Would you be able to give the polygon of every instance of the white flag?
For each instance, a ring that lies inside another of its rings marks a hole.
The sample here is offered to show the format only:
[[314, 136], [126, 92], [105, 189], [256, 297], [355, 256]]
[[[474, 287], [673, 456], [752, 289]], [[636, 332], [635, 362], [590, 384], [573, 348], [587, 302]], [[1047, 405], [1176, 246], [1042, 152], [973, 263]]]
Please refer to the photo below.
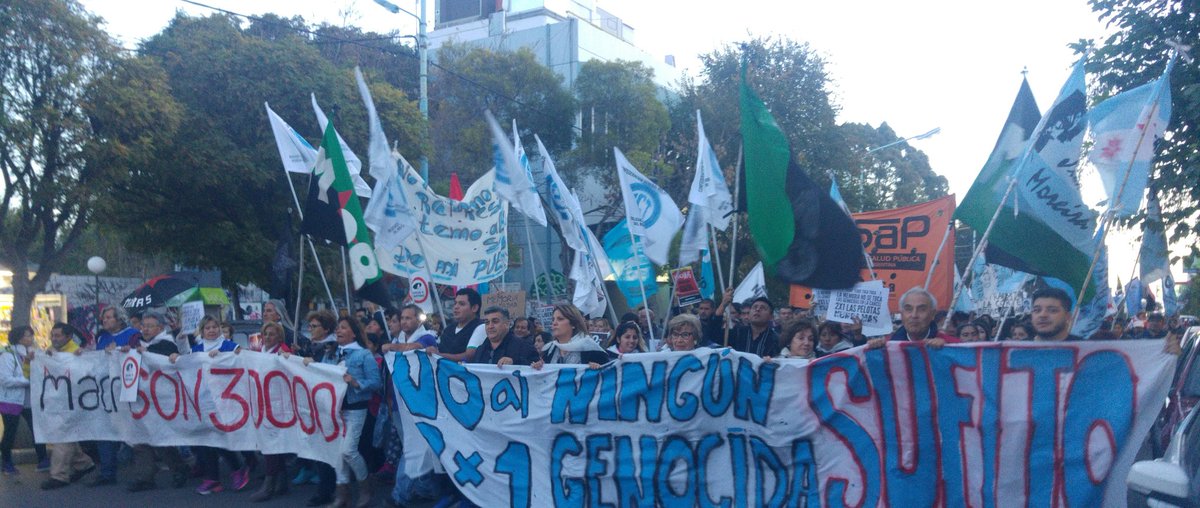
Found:
[[[351, 150], [339, 133], [337, 134], [339, 143], [354, 184], [356, 194], [361, 197], [371, 197], [371, 188], [361, 177], [362, 162]], [[315, 98], [315, 94], [311, 94], [311, 99], [313, 108], [316, 115], [322, 132], [324, 132], [328, 123], [328, 119], [318, 104]]]
[[584, 313], [592, 317], [599, 317], [604, 315], [607, 304], [605, 298], [604, 277], [612, 272], [612, 268], [598, 240], [591, 231], [583, 227], [580, 232], [587, 242], [588, 249], [577, 250], [570, 277], [575, 283], [572, 303]]
[[693, 203], [689, 209], [685, 222], [684, 231], [679, 248], [679, 262], [681, 266], [690, 264], [699, 260], [701, 251], [708, 249], [708, 226], [705, 220], [706, 211], [703, 207]]
[[306, 174], [310, 173], [317, 160], [317, 150], [313, 147], [270, 108], [269, 104], [264, 103], [269, 117], [270, 123], [285, 171]]
[[631, 232], [642, 237], [645, 244], [645, 253], [650, 260], [659, 265], [666, 264], [670, 243], [683, 224], [683, 215], [668, 194], [639, 172], [625, 157], [620, 150], [614, 147], [614, 151], [621, 191]]
[[552, 215], [559, 224], [564, 238], [567, 245], [576, 250], [587, 249], [587, 244], [579, 229], [585, 226], [582, 210], [578, 200], [568, 189], [557, 172], [551, 157], [538, 136], [534, 134], [540, 156], [543, 162], [543, 172], [548, 194]]
[[696, 111], [698, 135], [696, 171], [689, 194], [688, 200], [691, 205], [700, 207], [706, 223], [719, 230], [727, 230], [730, 221], [729, 214], [733, 207], [732, 198], [715, 154], [705, 135], [699, 109]]
[[743, 302], [757, 298], [767, 296], [763, 266], [760, 261], [747, 275], [743, 280], [736, 288], [732, 297], [734, 302]]
[[516, 125], [514, 121], [514, 141], [509, 141], [503, 131], [490, 111], [485, 111], [485, 118], [492, 133], [494, 166], [496, 170], [495, 187], [497, 194], [512, 204], [514, 208], [543, 226], [547, 224], [545, 214], [535, 185], [533, 181], [528, 161], [517, 137]]
[[375, 234], [374, 244], [377, 249], [390, 250], [397, 247], [416, 230], [416, 221], [406, 200], [402, 186], [403, 179], [409, 167], [408, 163], [398, 154], [391, 151], [368, 88], [360, 70], [356, 67], [355, 74], [361, 96], [368, 113], [370, 137], [368, 153], [370, 173], [377, 182], [363, 216], [364, 222]]

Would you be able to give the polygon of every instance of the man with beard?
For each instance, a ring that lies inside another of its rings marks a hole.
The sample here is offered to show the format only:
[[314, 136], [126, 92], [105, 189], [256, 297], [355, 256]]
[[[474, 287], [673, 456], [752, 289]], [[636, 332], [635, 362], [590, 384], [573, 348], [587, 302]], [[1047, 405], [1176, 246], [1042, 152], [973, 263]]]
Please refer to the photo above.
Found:
[[1061, 289], [1055, 288], [1044, 288], [1032, 294], [1031, 315], [1036, 341], [1079, 341], [1084, 339], [1070, 333], [1072, 318], [1072, 303], [1069, 295]]

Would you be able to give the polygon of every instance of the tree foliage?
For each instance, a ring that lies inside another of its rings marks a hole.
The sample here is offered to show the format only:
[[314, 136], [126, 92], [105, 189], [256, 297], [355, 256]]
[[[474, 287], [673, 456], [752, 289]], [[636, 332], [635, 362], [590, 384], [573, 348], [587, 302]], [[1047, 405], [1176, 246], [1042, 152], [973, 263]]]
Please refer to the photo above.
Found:
[[[903, 142], [888, 147], [900, 139], [885, 121], [877, 129], [866, 124], [845, 123], [840, 126], [843, 135], [855, 155], [851, 160], [852, 164], [837, 179], [848, 206], [853, 212], [901, 207], [930, 200], [946, 195], [948, 188], [947, 178], [932, 171], [926, 154]], [[875, 152], [871, 149], [888, 146]]]
[[[1190, 47], [1194, 56], [1200, 45], [1200, 3], [1188, 0], [1090, 0], [1091, 9], [1114, 31], [1095, 50], [1088, 60], [1087, 69], [1093, 77], [1093, 92], [1099, 97], [1107, 97], [1143, 84], [1160, 77], [1169, 58], [1172, 40]], [[1200, 67], [1181, 58], [1170, 76], [1173, 110], [1166, 137], [1156, 148], [1156, 157], [1150, 180], [1161, 190], [1163, 217], [1173, 240], [1200, 233], [1200, 170], [1200, 92]]]
[[576, 109], [575, 98], [563, 87], [562, 78], [546, 67], [540, 65], [531, 50], [495, 51], [464, 45], [448, 44], [440, 47], [437, 53], [437, 66], [431, 69], [430, 98], [431, 137], [434, 141], [434, 149], [431, 159], [430, 180], [447, 181], [452, 171], [458, 173], [465, 187], [492, 167], [491, 135], [484, 122], [483, 112], [489, 109], [503, 126], [515, 119], [523, 139], [536, 133], [553, 153], [564, 153], [573, 143], [573, 126]]
[[[32, 298], [45, 283], [77, 243], [102, 203], [122, 200], [125, 196], [111, 191], [129, 180], [130, 167], [147, 162], [153, 150], [170, 137], [179, 123], [179, 108], [168, 93], [166, 75], [151, 60], [127, 56], [99, 27], [99, 19], [85, 12], [79, 4], [70, 0], [14, 0], [0, 5], [0, 152], [0, 171], [3, 177], [3, 195], [0, 199], [0, 261], [13, 270], [14, 298], [13, 325], [27, 323]], [[30, 265], [37, 264], [36, 271], [30, 278]]]
[[[310, 93], [314, 95], [348, 144], [361, 158], [366, 159], [367, 118], [349, 66], [340, 67], [321, 53], [315, 40], [297, 30], [304, 22], [269, 16], [244, 28], [235, 18], [221, 15], [194, 18], [179, 14], [164, 30], [142, 44], [141, 53], [160, 62], [167, 72], [174, 96], [184, 107], [184, 120], [176, 137], [157, 147], [153, 159], [135, 169], [133, 183], [121, 190], [127, 201], [107, 214], [134, 247], [165, 254], [186, 265], [221, 269], [228, 283], [253, 282], [265, 287], [279, 229], [294, 205], [283, 172], [263, 103], [267, 103], [302, 135], [315, 142], [321, 134], [310, 103]], [[406, 94], [368, 73], [368, 79], [385, 129], [406, 156], [414, 159], [424, 153], [423, 122], [416, 105]], [[299, 176], [294, 183], [302, 198], [308, 179]]]

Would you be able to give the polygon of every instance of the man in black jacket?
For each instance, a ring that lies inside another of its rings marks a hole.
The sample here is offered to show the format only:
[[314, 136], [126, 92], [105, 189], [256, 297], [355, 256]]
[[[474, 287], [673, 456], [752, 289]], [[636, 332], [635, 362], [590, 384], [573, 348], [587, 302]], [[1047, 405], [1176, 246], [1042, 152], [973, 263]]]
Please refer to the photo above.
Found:
[[484, 327], [487, 339], [476, 350], [472, 363], [504, 365], [530, 365], [540, 358], [534, 349], [531, 341], [519, 339], [512, 335], [510, 328], [510, 313], [502, 307], [490, 307], [484, 311]]

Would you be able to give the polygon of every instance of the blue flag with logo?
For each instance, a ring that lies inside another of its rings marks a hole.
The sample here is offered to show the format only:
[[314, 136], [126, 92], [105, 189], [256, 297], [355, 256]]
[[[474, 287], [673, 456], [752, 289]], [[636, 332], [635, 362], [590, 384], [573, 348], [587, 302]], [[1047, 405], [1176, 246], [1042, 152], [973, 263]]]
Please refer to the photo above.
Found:
[[713, 299], [716, 291], [716, 281], [714, 276], [713, 267], [709, 250], [705, 249], [701, 251], [701, 265], [700, 288], [701, 294], [703, 298]]
[[[610, 263], [618, 287], [631, 307], [641, 304], [643, 300], [643, 291], [647, 298], [656, 293], [657, 289], [654, 266], [645, 255], [639, 238], [631, 236], [626, 221], [622, 220], [614, 228], [604, 235], [603, 246]], [[633, 237], [639, 241], [636, 245], [632, 243]]]
[[1175, 283], [1172, 275], [1169, 270], [1162, 280], [1163, 301], [1164, 313], [1165, 316], [1173, 316], [1179, 311], [1177, 297], [1175, 290]]
[[1125, 286], [1126, 304], [1127, 313], [1131, 316], [1135, 315], [1142, 310], [1142, 282], [1136, 277]]

